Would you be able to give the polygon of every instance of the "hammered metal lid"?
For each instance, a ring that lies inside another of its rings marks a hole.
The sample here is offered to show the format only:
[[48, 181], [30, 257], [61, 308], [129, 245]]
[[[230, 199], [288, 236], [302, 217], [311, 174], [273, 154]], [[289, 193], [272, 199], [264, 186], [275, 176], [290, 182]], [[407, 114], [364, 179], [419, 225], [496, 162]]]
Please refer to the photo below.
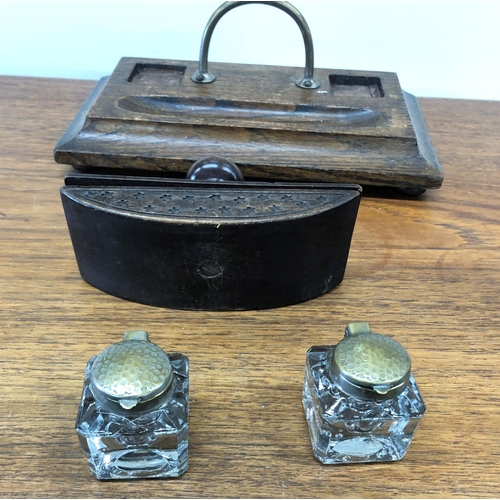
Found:
[[405, 389], [410, 375], [411, 365], [410, 357], [402, 345], [387, 336], [372, 332], [368, 323], [352, 323], [346, 326], [346, 336], [335, 348], [332, 359], [332, 369], [337, 378], [337, 382], [345, 392], [351, 395], [365, 399], [387, 399], [398, 395]]
[[123, 341], [110, 346], [96, 356], [91, 371], [91, 380], [95, 391], [106, 399], [119, 404], [125, 409], [130, 409], [141, 403], [149, 401], [157, 397], [166, 391], [172, 383], [173, 371], [168, 355], [158, 346], [150, 342], [146, 331], [126, 331]]

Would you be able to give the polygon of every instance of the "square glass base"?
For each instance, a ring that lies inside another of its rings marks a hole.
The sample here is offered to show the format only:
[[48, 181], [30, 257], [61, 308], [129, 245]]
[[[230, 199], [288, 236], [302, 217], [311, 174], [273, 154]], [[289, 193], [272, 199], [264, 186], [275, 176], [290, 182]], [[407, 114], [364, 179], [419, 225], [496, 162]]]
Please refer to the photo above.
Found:
[[98, 479], [122, 479], [172, 477], [179, 476], [188, 469], [188, 396], [189, 384], [188, 377], [189, 363], [187, 358], [180, 354], [170, 354], [169, 358], [172, 365], [174, 376], [172, 384], [165, 394], [159, 397], [140, 412], [106, 408], [95, 398], [90, 380], [90, 371], [95, 358], [91, 359], [87, 366], [83, 392], [76, 423], [76, 431], [92, 471]]
[[303, 404], [309, 429], [314, 455], [321, 462], [327, 464], [340, 464], [362, 462], [375, 462], [400, 460], [406, 453], [418, 424], [425, 411], [425, 405], [412, 375], [407, 387], [399, 396], [383, 401], [372, 401], [362, 400], [346, 394], [336, 384], [330, 367], [332, 356], [335, 346], [320, 346], [311, 348], [307, 354], [303, 398]]

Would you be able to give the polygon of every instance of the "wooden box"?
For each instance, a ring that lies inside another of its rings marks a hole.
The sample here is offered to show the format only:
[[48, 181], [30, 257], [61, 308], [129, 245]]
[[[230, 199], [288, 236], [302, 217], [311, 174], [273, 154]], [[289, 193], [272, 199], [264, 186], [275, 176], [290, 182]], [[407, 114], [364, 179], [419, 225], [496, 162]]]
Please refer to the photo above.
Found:
[[353, 182], [363, 185], [392, 186], [417, 192], [441, 186], [443, 175], [416, 99], [402, 90], [395, 73], [317, 69], [314, 74], [321, 87], [314, 89], [299, 88], [294, 82], [304, 69], [288, 67], [214, 63], [209, 66], [218, 79], [209, 85], [193, 82], [191, 77], [197, 70], [198, 62], [152, 59], [122, 58], [111, 76], [101, 80], [55, 148], [55, 161], [72, 165], [78, 169], [105, 167], [162, 171], [168, 174], [185, 173], [193, 162], [205, 156], [216, 155], [230, 158], [238, 165], [246, 178], [273, 180], [318, 182]]

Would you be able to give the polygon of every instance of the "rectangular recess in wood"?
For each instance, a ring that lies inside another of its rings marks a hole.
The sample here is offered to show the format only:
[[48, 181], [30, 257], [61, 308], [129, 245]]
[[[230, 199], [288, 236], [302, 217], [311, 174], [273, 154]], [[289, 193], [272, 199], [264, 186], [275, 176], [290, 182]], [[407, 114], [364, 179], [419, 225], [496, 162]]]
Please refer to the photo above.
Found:
[[384, 93], [380, 79], [377, 77], [353, 76], [338, 75], [332, 74], [329, 78], [332, 92], [337, 96], [365, 96], [379, 98], [384, 97]]
[[181, 66], [159, 64], [137, 63], [134, 68], [128, 79], [128, 82], [143, 83], [155, 85], [166, 85], [180, 82], [187, 67]]
[[315, 77], [322, 83], [318, 89], [301, 89], [294, 84], [302, 68], [221, 63], [211, 63], [211, 70], [217, 77], [211, 84], [194, 83], [190, 77], [197, 69], [197, 62], [153, 59], [122, 58], [111, 76], [99, 82], [55, 148], [55, 161], [72, 165], [76, 168], [104, 167], [161, 171], [178, 175], [186, 172], [194, 161], [209, 155], [225, 156], [235, 162], [247, 178], [267, 180], [325, 182], [353, 182], [363, 185], [389, 186], [418, 191], [442, 186], [443, 175], [416, 99], [402, 90], [396, 73], [323, 69], [315, 69]]

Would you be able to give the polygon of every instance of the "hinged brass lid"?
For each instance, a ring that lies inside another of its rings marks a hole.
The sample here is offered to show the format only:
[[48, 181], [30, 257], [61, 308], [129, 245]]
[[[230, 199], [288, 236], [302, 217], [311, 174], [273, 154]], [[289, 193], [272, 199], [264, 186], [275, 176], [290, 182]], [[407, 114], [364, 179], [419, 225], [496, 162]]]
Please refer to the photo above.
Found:
[[364, 399], [387, 399], [398, 395], [405, 389], [410, 375], [411, 363], [409, 355], [402, 345], [387, 336], [372, 332], [368, 322], [347, 324], [345, 337], [335, 348], [332, 360], [332, 369], [337, 378], [339, 384], [346, 393]]
[[168, 355], [158, 346], [150, 342], [146, 331], [126, 331], [122, 342], [110, 346], [100, 353], [94, 361], [91, 371], [91, 378], [94, 388], [100, 395], [113, 402], [118, 403], [123, 409], [130, 409], [141, 403], [149, 401], [164, 393], [171, 385], [173, 377], [173, 371]]

